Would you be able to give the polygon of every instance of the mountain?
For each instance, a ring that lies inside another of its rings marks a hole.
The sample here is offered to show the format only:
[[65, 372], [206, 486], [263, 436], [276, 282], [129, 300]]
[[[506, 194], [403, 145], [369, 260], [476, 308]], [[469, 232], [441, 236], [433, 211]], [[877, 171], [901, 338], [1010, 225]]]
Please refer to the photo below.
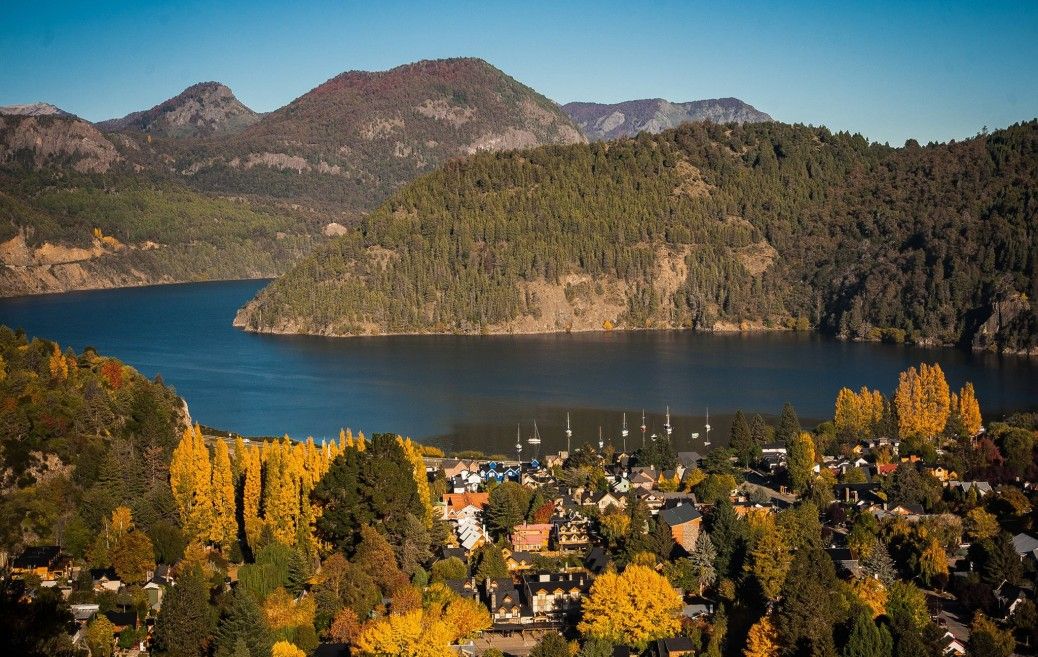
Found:
[[451, 158], [484, 150], [498, 151], [548, 144], [580, 143], [585, 138], [556, 104], [480, 59], [463, 58], [416, 62], [382, 72], [350, 71], [337, 76], [270, 114], [235, 137], [173, 154], [184, 179], [195, 188], [222, 193], [257, 194], [335, 204], [356, 216], [375, 207], [400, 186]]
[[453, 59], [420, 62], [377, 73], [342, 73], [271, 114], [259, 116], [240, 103], [226, 86], [203, 82], [149, 110], [95, 126], [72, 116], [0, 116], [0, 250], [0, 296], [65, 290], [225, 278], [274, 277], [327, 237], [347, 230], [402, 185], [451, 159], [475, 152], [586, 141], [558, 106], [480, 59]]
[[717, 123], [746, 123], [769, 122], [773, 120], [769, 115], [736, 98], [723, 98], [676, 103], [661, 99], [651, 99], [635, 100], [612, 104], [585, 102], [573, 102], [563, 105], [563, 109], [589, 139], [596, 141], [606, 140], [635, 135], [642, 131], [655, 134], [687, 122], [710, 121]]
[[115, 146], [92, 124], [67, 113], [27, 112], [18, 114], [0, 114], [0, 165], [18, 165], [33, 171], [44, 169], [58, 170], [67, 167], [79, 172], [104, 173], [122, 159]]
[[136, 132], [171, 137], [191, 137], [235, 134], [260, 120], [260, 115], [241, 103], [227, 86], [216, 82], [203, 82], [189, 87], [175, 97], [146, 110], [132, 113], [122, 118], [103, 121], [97, 124], [102, 130], [110, 132]]
[[31, 116], [72, 116], [71, 114], [49, 103], [37, 102], [37, 103], [0, 106], [0, 114]]
[[811, 327], [850, 338], [960, 345], [1038, 354], [1038, 209], [1031, 197], [1038, 180], [1038, 124], [1037, 120], [957, 143], [890, 148], [847, 133], [776, 123], [740, 124], [692, 123], [655, 135], [454, 160], [399, 191], [357, 227], [312, 253], [240, 310], [234, 324], [251, 331], [337, 335], [426, 332], [489, 333], [684, 327], [719, 330]]

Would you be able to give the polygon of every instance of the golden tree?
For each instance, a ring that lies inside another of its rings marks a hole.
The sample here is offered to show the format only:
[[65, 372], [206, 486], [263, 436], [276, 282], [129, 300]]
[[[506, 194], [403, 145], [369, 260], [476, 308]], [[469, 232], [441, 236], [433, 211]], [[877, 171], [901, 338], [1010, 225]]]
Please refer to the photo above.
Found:
[[958, 395], [958, 413], [962, 427], [967, 436], [971, 437], [975, 436], [980, 432], [982, 425], [982, 420], [980, 406], [972, 383], [967, 382], [961, 389]]
[[883, 395], [878, 391], [871, 391], [863, 387], [856, 393], [848, 388], [842, 388], [837, 395], [834, 412], [834, 424], [839, 435], [843, 437], [864, 438], [870, 437], [874, 434], [874, 430], [883, 418]]
[[895, 404], [898, 416], [899, 433], [903, 437], [933, 438], [942, 433], [947, 423], [951, 409], [950, 390], [939, 364], [929, 365], [922, 363], [917, 371], [914, 366], [899, 375], [899, 383], [895, 395]]
[[420, 446], [415, 443], [409, 438], [396, 437], [413, 469], [413, 476], [417, 487], [417, 491], [424, 510], [423, 521], [426, 527], [431, 527], [433, 522], [433, 510], [429, 486]]
[[746, 568], [758, 582], [762, 592], [767, 599], [776, 599], [792, 563], [792, 555], [789, 548], [774, 522], [769, 523], [763, 523], [763, 530], [749, 553]]
[[362, 628], [355, 644], [360, 654], [370, 655], [392, 655], [400, 657], [449, 657], [455, 653], [449, 648], [453, 638], [452, 630], [439, 618], [420, 609], [399, 615], [392, 615], [371, 621]]
[[213, 520], [210, 536], [210, 540], [227, 550], [237, 540], [237, 530], [235, 488], [228, 446], [224, 440], [217, 440], [215, 447], [212, 468]]
[[274, 643], [271, 652], [271, 657], [307, 657], [306, 652], [301, 649], [291, 642], [281, 640]]
[[627, 567], [622, 574], [607, 572], [596, 579], [584, 604], [584, 615], [578, 629], [587, 637], [607, 640], [615, 644], [629, 645], [643, 649], [653, 640], [675, 635], [681, 627], [677, 617], [682, 605], [680, 596], [667, 579], [649, 567], [632, 564]]
[[768, 616], [764, 616], [750, 628], [747, 638], [747, 642], [743, 657], [778, 657], [780, 647], [778, 633], [776, 629]]
[[244, 452], [243, 466], [242, 501], [242, 513], [243, 529], [250, 549], [255, 551], [262, 531], [263, 523], [259, 514], [262, 490], [262, 466], [259, 448], [253, 443]]
[[886, 587], [879, 578], [871, 577], [864, 577], [854, 580], [852, 586], [852, 590], [862, 603], [869, 608], [874, 619], [886, 613], [887, 593]]
[[185, 429], [184, 436], [173, 452], [170, 465], [170, 483], [175, 504], [179, 513], [186, 537], [190, 540], [197, 540], [203, 543], [209, 541], [213, 518], [212, 476], [208, 450], [204, 442], [200, 428], [197, 426]]

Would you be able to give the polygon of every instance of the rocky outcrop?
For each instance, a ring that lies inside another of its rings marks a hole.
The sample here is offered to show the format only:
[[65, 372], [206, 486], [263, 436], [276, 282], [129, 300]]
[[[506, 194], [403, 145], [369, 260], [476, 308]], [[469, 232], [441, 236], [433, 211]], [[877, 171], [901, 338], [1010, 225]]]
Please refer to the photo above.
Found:
[[1038, 347], [1026, 348], [1020, 348], [1007, 339], [1007, 334], [1029, 309], [1028, 299], [1023, 294], [1013, 293], [1000, 300], [993, 303], [987, 317], [978, 327], [972, 337], [971, 346], [974, 351], [996, 351], [1004, 353], [1016, 353], [1022, 355], [1038, 355]]
[[112, 143], [90, 123], [72, 116], [44, 115], [0, 115], [0, 165], [19, 165], [34, 169], [69, 166], [82, 173], [105, 173], [122, 158]]
[[0, 114], [27, 116], [73, 116], [73, 115], [49, 103], [37, 102], [35, 103], [0, 106]]
[[715, 99], [676, 103], [661, 99], [634, 100], [613, 104], [582, 102], [568, 103], [562, 107], [590, 140], [597, 141], [633, 136], [641, 132], [658, 133], [687, 122], [700, 121], [711, 121], [715, 123], [750, 123], [773, 121], [770, 116], [735, 98]]
[[204, 82], [189, 87], [177, 96], [147, 110], [135, 112], [121, 118], [98, 122], [99, 127], [108, 132], [136, 132], [169, 137], [193, 137], [236, 134], [259, 120], [260, 115], [241, 103], [227, 86], [216, 82]]

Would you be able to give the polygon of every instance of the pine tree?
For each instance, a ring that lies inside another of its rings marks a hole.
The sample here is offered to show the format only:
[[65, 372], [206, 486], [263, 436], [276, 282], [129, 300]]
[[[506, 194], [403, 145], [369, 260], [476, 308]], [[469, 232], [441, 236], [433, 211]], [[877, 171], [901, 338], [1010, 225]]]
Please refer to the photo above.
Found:
[[718, 577], [734, 579], [741, 571], [746, 539], [746, 525], [738, 517], [730, 501], [725, 499], [715, 505], [711, 518], [710, 527], [710, 536], [716, 552], [716, 557], [715, 561]]
[[800, 423], [794, 407], [787, 402], [783, 407], [775, 434], [776, 441], [788, 446], [793, 439], [800, 435], [802, 431]]
[[839, 620], [837, 616], [841, 605], [838, 598], [840, 589], [833, 563], [820, 548], [812, 547], [797, 551], [782, 589], [782, 602], [775, 623], [790, 654], [835, 655], [833, 629]]
[[705, 530], [700, 532], [694, 549], [689, 559], [693, 567], [698, 584], [699, 594], [702, 595], [704, 589], [715, 584], [717, 580], [716, 560], [717, 554], [714, 544], [709, 534]]
[[855, 616], [849, 637], [843, 651], [843, 657], [891, 657], [893, 649], [892, 637], [885, 627], [877, 626], [868, 612], [861, 612]]
[[879, 579], [884, 585], [889, 586], [896, 580], [898, 576], [896, 568], [892, 559], [884, 543], [877, 540], [870, 551], [861, 561], [861, 566], [866, 573]]
[[738, 410], [734, 417], [730, 433], [729, 448], [734, 451], [736, 455], [746, 468], [747, 468], [756, 455], [756, 446], [752, 437], [750, 428], [741, 410]]
[[219, 545], [225, 550], [225, 554], [229, 554], [230, 547], [237, 539], [238, 531], [236, 515], [234, 476], [232, 470], [229, 451], [226, 441], [218, 440], [215, 446], [212, 469], [213, 521], [210, 540]]
[[215, 657], [237, 657], [240, 643], [245, 646], [247, 657], [266, 657], [270, 651], [272, 640], [260, 609], [251, 593], [244, 587], [238, 587], [234, 593], [230, 607], [218, 623], [215, 640], [216, 646]]
[[155, 625], [154, 636], [155, 646], [160, 653], [174, 657], [198, 657], [204, 654], [206, 646], [213, 634], [212, 621], [210, 615], [209, 592], [208, 585], [202, 572], [196, 568], [180, 576], [177, 581], [177, 585], [170, 590], [165, 597]]

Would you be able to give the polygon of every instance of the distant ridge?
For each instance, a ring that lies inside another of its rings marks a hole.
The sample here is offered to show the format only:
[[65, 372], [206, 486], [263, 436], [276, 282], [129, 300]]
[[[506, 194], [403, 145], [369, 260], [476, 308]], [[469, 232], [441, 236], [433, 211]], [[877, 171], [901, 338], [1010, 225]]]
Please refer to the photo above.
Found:
[[43, 102], [37, 102], [28, 104], [19, 104], [4, 106], [0, 106], [0, 114], [26, 116], [73, 116], [72, 114], [61, 109], [51, 104]]
[[97, 122], [98, 127], [108, 132], [139, 132], [169, 137], [187, 137], [237, 134], [259, 120], [261, 115], [253, 111], [238, 100], [229, 87], [217, 82], [203, 82], [191, 86], [176, 96], [147, 110], [135, 112], [121, 118]]
[[756, 123], [773, 121], [771, 116], [736, 98], [711, 99], [677, 103], [658, 98], [627, 101], [613, 104], [586, 102], [572, 102], [562, 106], [564, 110], [590, 140], [597, 141], [633, 136], [641, 132], [655, 134], [691, 121], [710, 121], [716, 123]]

